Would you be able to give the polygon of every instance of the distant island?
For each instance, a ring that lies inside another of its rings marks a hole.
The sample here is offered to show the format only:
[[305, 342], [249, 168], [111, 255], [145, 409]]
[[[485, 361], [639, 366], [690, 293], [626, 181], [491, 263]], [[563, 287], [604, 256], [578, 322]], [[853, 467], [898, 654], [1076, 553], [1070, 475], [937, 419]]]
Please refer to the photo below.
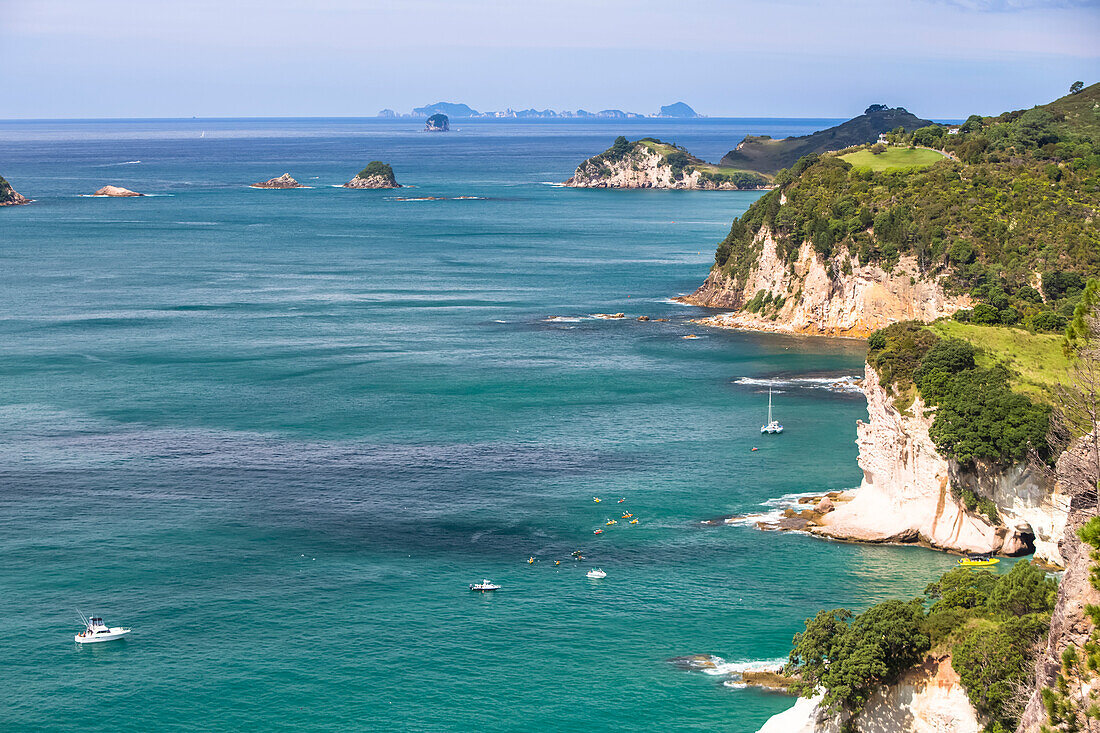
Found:
[[494, 118], [535, 119], [550, 118], [617, 119], [676, 118], [696, 118], [703, 117], [683, 101], [661, 107], [658, 113], [647, 115], [615, 109], [605, 109], [595, 112], [590, 112], [583, 109], [557, 111], [550, 109], [537, 110], [532, 108], [519, 110], [508, 108], [502, 111], [480, 112], [463, 103], [447, 102], [439, 102], [415, 108], [409, 113], [399, 113], [387, 108], [380, 111], [376, 116], [387, 119], [416, 118], [439, 114], [458, 119], [481, 118], [485, 119]]
[[620, 135], [607, 150], [582, 162], [565, 185], [580, 188], [592, 188], [712, 190], [755, 190], [767, 187], [769, 180], [761, 174], [707, 163], [680, 147], [651, 137], [632, 142]]
[[735, 149], [728, 152], [720, 161], [720, 165], [754, 171], [772, 176], [782, 169], [791, 167], [802, 156], [844, 149], [853, 146], [876, 142], [881, 135], [899, 128], [909, 131], [932, 125], [931, 121], [918, 118], [902, 107], [890, 108], [881, 104], [875, 104], [868, 107], [863, 114], [839, 125], [804, 136], [775, 140], [768, 136], [747, 136]]
[[449, 119], [446, 114], [436, 113], [428, 117], [425, 124], [425, 130], [431, 132], [445, 132], [449, 131]]
[[253, 184], [249, 187], [263, 189], [283, 189], [306, 188], [287, 173], [285, 173], [278, 177], [270, 179], [266, 181]]
[[30, 200], [16, 192], [8, 182], [0, 175], [0, 206], [18, 205], [27, 204]]
[[346, 188], [367, 189], [383, 189], [400, 188], [401, 186], [396, 180], [392, 167], [380, 161], [372, 161], [351, 180], [342, 186]]

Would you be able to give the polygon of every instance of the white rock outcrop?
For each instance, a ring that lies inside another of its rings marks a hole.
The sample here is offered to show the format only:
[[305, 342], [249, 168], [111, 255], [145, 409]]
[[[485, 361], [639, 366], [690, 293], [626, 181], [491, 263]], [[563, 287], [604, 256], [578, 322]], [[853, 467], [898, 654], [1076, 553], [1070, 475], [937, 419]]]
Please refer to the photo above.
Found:
[[[863, 711], [854, 722], [857, 733], [977, 733], [983, 729], [948, 656], [930, 657], [921, 665], [904, 673], [897, 683], [879, 689], [872, 695]], [[847, 716], [831, 716], [821, 711], [818, 697], [813, 699], [799, 698], [792, 708], [769, 719], [757, 733], [839, 733]]]
[[579, 188], [655, 189], [704, 190], [744, 190], [731, 181], [716, 181], [706, 176], [697, 168], [689, 172], [687, 168], [677, 170], [662, 162], [665, 156], [643, 144], [637, 143], [632, 151], [615, 161], [609, 161], [599, 156], [584, 161], [564, 185]]
[[[932, 321], [971, 304], [969, 296], [952, 297], [947, 295], [938, 280], [920, 276], [915, 258], [905, 255], [889, 273], [876, 264], [859, 265], [858, 259], [843, 250], [827, 260], [817, 254], [810, 243], [803, 242], [792, 265], [783, 259], [774, 236], [763, 226], [755, 239], [760, 254], [743, 283], [719, 269], [713, 269], [702, 286], [692, 294], [681, 299], [685, 303], [716, 308], [736, 308], [738, 312], [726, 313], [699, 320], [704, 325], [755, 330], [857, 337], [865, 337], [875, 330], [895, 322], [905, 320]], [[756, 313], [741, 310], [760, 290], [784, 301], [779, 308], [766, 308]]]
[[[936, 548], [965, 552], [991, 552], [1008, 555], [1024, 554], [1034, 546], [1036, 557], [1060, 565], [1064, 562], [1057, 546], [1063, 535], [1069, 503], [1050, 476], [1025, 464], [1002, 467], [984, 464], [967, 470], [939, 454], [929, 434], [935, 411], [924, 406], [919, 397], [904, 413], [898, 410], [891, 396], [880, 383], [877, 372], [868, 364], [862, 386], [868, 402], [869, 422], [857, 422], [858, 462], [864, 474], [860, 487], [844, 494], [834, 510], [822, 516], [819, 525], [807, 528], [813, 533], [837, 539], [870, 542], [920, 542]], [[967, 511], [955, 494], [965, 488], [996, 503], [999, 523], [991, 524], [984, 515]]]
[[97, 190], [92, 196], [113, 197], [140, 197], [145, 195], [122, 187], [107, 185]]

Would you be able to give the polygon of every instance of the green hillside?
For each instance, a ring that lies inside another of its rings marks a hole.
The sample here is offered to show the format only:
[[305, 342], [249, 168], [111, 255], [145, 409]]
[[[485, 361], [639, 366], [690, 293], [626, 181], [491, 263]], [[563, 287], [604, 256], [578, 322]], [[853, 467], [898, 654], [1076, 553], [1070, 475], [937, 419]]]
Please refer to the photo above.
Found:
[[880, 134], [889, 132], [900, 127], [910, 131], [920, 127], [931, 125], [930, 121], [916, 117], [903, 108], [889, 108], [884, 105], [872, 105], [861, 115], [839, 125], [804, 136], [774, 140], [766, 136], [747, 136], [736, 149], [727, 153], [720, 161], [721, 165], [755, 171], [769, 175], [791, 166], [802, 156], [840, 150], [859, 145], [875, 142]]
[[879, 153], [871, 149], [862, 149], [852, 153], [841, 155], [840, 158], [856, 168], [866, 168], [876, 171], [911, 169], [925, 167], [946, 159], [943, 153], [925, 148], [914, 148], [888, 147]]
[[[766, 225], [775, 234], [783, 253], [792, 258], [802, 242], [809, 242], [824, 259], [850, 252], [862, 265], [873, 261], [889, 271], [904, 254], [914, 257], [923, 276], [943, 276], [948, 291], [970, 294], [978, 304], [971, 315], [978, 325], [1019, 323], [1037, 330], [1059, 331], [1071, 314], [1087, 277], [1100, 275], [1100, 83], [1047, 105], [990, 118], [971, 117], [956, 135], [937, 125], [890, 136], [897, 147], [941, 147], [959, 158], [916, 169], [875, 170], [850, 164], [850, 154], [806, 156], [774, 178], [779, 187], [758, 200], [734, 225], [716, 252], [716, 268], [741, 281], [760, 255], [756, 234]], [[842, 256], [834, 261], [838, 273], [852, 266]]]

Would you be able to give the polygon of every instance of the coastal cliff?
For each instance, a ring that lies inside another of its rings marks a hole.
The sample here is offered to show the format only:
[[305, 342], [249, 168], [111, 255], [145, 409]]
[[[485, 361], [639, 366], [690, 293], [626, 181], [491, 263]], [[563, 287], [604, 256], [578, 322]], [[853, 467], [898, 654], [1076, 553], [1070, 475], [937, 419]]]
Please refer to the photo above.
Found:
[[[1066, 525], [1068, 498], [1062, 495], [1056, 481], [1045, 472], [1021, 462], [1002, 466], [981, 460], [965, 467], [939, 453], [930, 435], [934, 411], [917, 396], [909, 407], [899, 410], [892, 395], [883, 386], [875, 369], [867, 364], [863, 386], [868, 405], [869, 421], [857, 423], [858, 462], [864, 474], [860, 488], [844, 493], [808, 532], [836, 539], [867, 542], [919, 543], [942, 549], [964, 552], [989, 552], [1013, 556], [1034, 551], [1037, 558], [1062, 566], [1064, 560], [1059, 548]], [[992, 501], [996, 508], [996, 520], [967, 508], [962, 498], [964, 492]]]
[[778, 241], [769, 227], [763, 226], [754, 239], [756, 254], [743, 276], [721, 268], [712, 269], [702, 286], [690, 295], [678, 299], [685, 303], [713, 308], [729, 308], [737, 311], [699, 319], [700, 324], [730, 328], [864, 338], [877, 329], [900, 320], [934, 320], [971, 304], [969, 296], [949, 296], [938, 278], [921, 278], [915, 258], [904, 255], [888, 273], [879, 263], [863, 264], [844, 247], [828, 258], [821, 256], [808, 241], [800, 245], [792, 262], [781, 255]]
[[30, 200], [21, 195], [13, 189], [11, 185], [2, 177], [0, 177], [0, 206], [18, 205], [27, 204]]
[[[854, 722], [856, 733], [941, 733], [946, 730], [955, 733], [978, 733], [982, 727], [956, 672], [952, 667], [950, 655], [930, 656], [921, 665], [905, 672], [896, 683], [879, 689], [869, 699], [864, 710]], [[757, 733], [842, 733], [848, 715], [830, 716], [821, 709], [818, 698], [799, 698], [793, 707], [769, 719]]]
[[711, 165], [679, 148], [652, 138], [647, 138], [634, 142], [627, 141], [625, 137], [619, 137], [609, 149], [582, 162], [564, 185], [579, 188], [655, 189], [700, 190], [754, 190], [765, 188], [768, 182], [765, 176]]
[[[1069, 647], [1082, 651], [1095, 633], [1095, 626], [1087, 610], [1089, 606], [1100, 606], [1100, 592], [1090, 580], [1091, 563], [1090, 548], [1077, 533], [1096, 513], [1095, 493], [1089, 490], [1089, 474], [1094, 473], [1096, 461], [1087, 438], [1081, 438], [1059, 457], [1056, 468], [1057, 478], [1066, 490], [1074, 494], [1065, 532], [1059, 548], [1064, 561], [1065, 571], [1059, 584], [1057, 599], [1052, 614], [1049, 634], [1039, 653], [1035, 668], [1035, 681], [1032, 693], [1021, 717], [1018, 733], [1040, 733], [1043, 726], [1049, 722], [1041, 691], [1046, 688], [1056, 688], [1059, 674], [1063, 672], [1063, 655]], [[1081, 697], [1088, 699], [1089, 694], [1100, 690], [1100, 679], [1093, 677], [1079, 681], [1079, 689], [1083, 691]]]

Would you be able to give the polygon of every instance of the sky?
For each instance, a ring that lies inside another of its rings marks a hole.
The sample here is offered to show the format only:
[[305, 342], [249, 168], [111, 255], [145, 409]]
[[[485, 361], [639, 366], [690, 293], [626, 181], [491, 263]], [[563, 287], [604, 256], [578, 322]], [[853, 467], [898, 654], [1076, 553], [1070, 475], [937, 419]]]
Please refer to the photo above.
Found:
[[476, 0], [0, 0], [0, 118], [372, 116], [385, 107], [402, 112], [436, 101], [464, 102], [479, 110], [538, 108], [656, 112], [660, 105], [682, 100], [708, 116], [852, 117], [873, 102], [905, 107], [923, 117], [949, 119], [1029, 107], [1062, 96], [1075, 79], [1090, 84], [1100, 79], [1100, 0]]

